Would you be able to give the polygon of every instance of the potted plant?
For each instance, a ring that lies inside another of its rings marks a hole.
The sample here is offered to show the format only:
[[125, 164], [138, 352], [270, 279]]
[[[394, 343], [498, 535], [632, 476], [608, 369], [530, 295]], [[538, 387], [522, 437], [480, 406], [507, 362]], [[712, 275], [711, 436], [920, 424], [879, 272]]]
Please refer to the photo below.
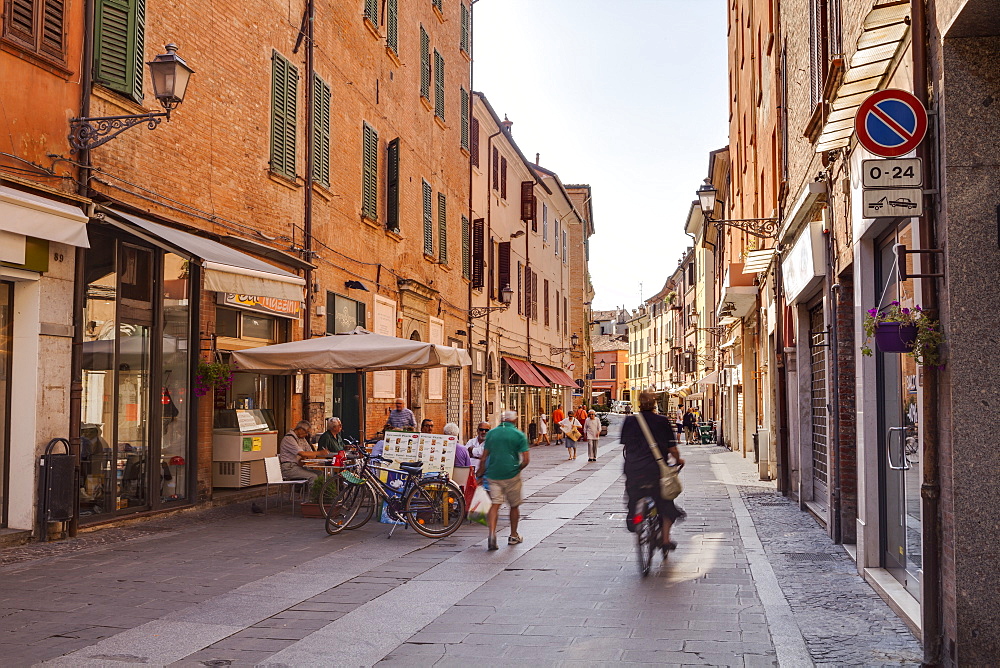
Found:
[[935, 365], [940, 363], [940, 347], [943, 342], [943, 335], [938, 321], [931, 318], [917, 305], [911, 308], [901, 306], [900, 301], [892, 301], [887, 307], [868, 309], [863, 323], [866, 339], [861, 348], [863, 355], [871, 355], [873, 351], [869, 343], [874, 338], [877, 349], [885, 353], [906, 353], [912, 355], [918, 364]]
[[200, 361], [195, 376], [193, 390], [196, 396], [203, 396], [216, 387], [226, 387], [232, 383], [233, 377], [230, 365], [220, 362], [208, 362]]
[[301, 515], [305, 518], [325, 518], [324, 512], [320, 503], [320, 498], [327, 480], [324, 476], [320, 475], [315, 478], [309, 485], [309, 501], [300, 503]]
[[606, 414], [603, 413], [599, 415], [599, 418], [602, 426], [601, 427], [600, 435], [603, 436], [607, 435], [609, 424], [609, 419]]

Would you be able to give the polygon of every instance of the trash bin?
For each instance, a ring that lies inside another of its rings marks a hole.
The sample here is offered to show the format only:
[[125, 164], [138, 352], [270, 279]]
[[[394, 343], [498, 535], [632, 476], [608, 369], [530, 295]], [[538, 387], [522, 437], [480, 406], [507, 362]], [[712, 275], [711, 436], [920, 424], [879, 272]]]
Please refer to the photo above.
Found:
[[[41, 488], [39, 497], [40, 505], [38, 516], [39, 520], [39, 537], [43, 542], [48, 540], [48, 523], [70, 521], [74, 515], [74, 502], [78, 484], [75, 458], [71, 452], [69, 441], [64, 438], [54, 438], [47, 444], [44, 455], [39, 459]], [[64, 452], [58, 453], [54, 450], [61, 446]]]

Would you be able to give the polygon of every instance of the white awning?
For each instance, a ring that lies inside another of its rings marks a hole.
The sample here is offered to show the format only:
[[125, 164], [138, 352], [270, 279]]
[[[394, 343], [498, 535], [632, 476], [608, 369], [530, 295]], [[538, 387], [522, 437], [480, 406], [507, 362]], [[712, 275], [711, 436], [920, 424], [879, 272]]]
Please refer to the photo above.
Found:
[[752, 251], [748, 253], [745, 259], [742, 274], [756, 274], [767, 270], [770, 264], [772, 259], [778, 250], [773, 248], [764, 250]]
[[910, 0], [881, 0], [864, 18], [863, 31], [858, 40], [856, 50], [850, 58], [849, 66], [840, 85], [829, 101], [831, 111], [827, 117], [816, 145], [816, 152], [821, 153], [848, 146], [854, 131], [855, 116], [862, 102], [872, 93], [880, 89], [898, 50], [905, 40], [909, 30]]
[[718, 371], [713, 371], [697, 381], [697, 385], [710, 385], [718, 383]]
[[0, 185], [0, 230], [20, 235], [33, 237], [84, 248], [90, 248], [86, 227], [89, 218], [77, 207], [47, 198]]
[[[132, 215], [114, 211], [114, 215], [120, 219], [127, 230], [153, 242], [164, 242], [171, 248], [181, 254], [202, 260], [205, 289], [210, 291], [250, 295], [298, 301], [303, 301], [304, 278], [214, 241], [172, 228]], [[112, 224], [117, 224], [115, 220], [109, 219]]]

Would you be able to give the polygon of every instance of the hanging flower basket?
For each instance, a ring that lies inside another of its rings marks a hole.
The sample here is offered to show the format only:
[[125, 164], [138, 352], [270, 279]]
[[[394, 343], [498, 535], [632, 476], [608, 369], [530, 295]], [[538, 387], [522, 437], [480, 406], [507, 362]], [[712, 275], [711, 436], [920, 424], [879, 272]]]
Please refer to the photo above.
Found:
[[197, 370], [194, 380], [193, 392], [196, 396], [200, 397], [209, 393], [213, 388], [222, 387], [227, 387], [232, 383], [233, 379], [232, 370], [230, 365], [219, 362], [208, 362], [200, 361]]
[[892, 322], [877, 323], [874, 339], [877, 347], [882, 353], [911, 353], [918, 334], [918, 326]]

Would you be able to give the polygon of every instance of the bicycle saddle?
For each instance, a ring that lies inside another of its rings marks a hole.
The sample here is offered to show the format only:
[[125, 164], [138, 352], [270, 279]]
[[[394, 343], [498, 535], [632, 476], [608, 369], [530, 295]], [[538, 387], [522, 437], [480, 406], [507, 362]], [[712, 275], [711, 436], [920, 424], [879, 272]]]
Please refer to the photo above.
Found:
[[422, 470], [423, 462], [418, 461], [416, 462], [400, 462], [400, 469], [405, 472], [410, 473], [419, 474]]

